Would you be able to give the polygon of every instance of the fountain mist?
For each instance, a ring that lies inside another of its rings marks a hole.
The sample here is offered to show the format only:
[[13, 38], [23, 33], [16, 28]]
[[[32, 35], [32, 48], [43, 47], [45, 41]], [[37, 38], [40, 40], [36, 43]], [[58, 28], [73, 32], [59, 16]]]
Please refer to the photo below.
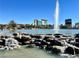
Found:
[[58, 24], [59, 20], [58, 22], [59, 18], [59, 2], [60, 1], [56, 0], [56, 4], [55, 15], [55, 20], [54, 29], [57, 31], [54, 33], [58, 33], [59, 28]]

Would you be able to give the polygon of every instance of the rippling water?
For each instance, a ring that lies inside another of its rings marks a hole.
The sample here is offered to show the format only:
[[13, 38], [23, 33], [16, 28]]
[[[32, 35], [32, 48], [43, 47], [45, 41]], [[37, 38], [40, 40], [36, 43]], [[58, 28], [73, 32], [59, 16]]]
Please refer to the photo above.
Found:
[[[31, 29], [33, 30], [28, 29], [30, 30], [26, 29], [28, 30], [23, 29], [21, 30], [16, 30], [15, 32], [23, 32], [29, 34], [55, 34], [55, 31], [57, 30], [49, 29]], [[79, 29], [61, 29], [58, 31], [60, 34], [71, 35], [71, 36], [78, 33], [79, 33]], [[5, 30], [1, 31], [0, 29], [0, 33], [4, 34], [5, 35], [12, 35], [10, 34], [14, 33], [8, 30]]]

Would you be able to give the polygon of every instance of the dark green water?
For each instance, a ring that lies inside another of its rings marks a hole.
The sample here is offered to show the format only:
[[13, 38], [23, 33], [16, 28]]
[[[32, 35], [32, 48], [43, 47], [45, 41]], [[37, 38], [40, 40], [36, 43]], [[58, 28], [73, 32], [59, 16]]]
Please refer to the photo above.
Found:
[[19, 49], [8, 51], [0, 51], [0, 58], [58, 58], [60, 57], [52, 54], [50, 54], [43, 50], [38, 48], [25, 48], [25, 46], [24, 46]]

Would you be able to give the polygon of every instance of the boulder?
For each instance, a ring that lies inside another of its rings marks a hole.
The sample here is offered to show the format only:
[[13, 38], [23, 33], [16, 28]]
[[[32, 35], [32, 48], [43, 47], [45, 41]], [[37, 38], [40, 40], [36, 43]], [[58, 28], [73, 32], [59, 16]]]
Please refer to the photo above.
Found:
[[71, 47], [67, 47], [64, 52], [64, 53], [72, 55], [74, 55], [74, 49]]
[[61, 50], [57, 48], [52, 48], [51, 53], [54, 54], [60, 54], [61, 52]]

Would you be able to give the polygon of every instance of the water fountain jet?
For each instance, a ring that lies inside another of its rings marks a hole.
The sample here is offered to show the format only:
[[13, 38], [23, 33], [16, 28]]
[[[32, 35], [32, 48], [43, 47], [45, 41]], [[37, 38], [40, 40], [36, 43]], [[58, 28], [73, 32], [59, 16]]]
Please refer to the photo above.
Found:
[[55, 33], [58, 33], [59, 27], [58, 23], [59, 21], [59, 0], [56, 0], [56, 7], [55, 11], [55, 15], [54, 19], [55, 17], [55, 22], [54, 27]]

